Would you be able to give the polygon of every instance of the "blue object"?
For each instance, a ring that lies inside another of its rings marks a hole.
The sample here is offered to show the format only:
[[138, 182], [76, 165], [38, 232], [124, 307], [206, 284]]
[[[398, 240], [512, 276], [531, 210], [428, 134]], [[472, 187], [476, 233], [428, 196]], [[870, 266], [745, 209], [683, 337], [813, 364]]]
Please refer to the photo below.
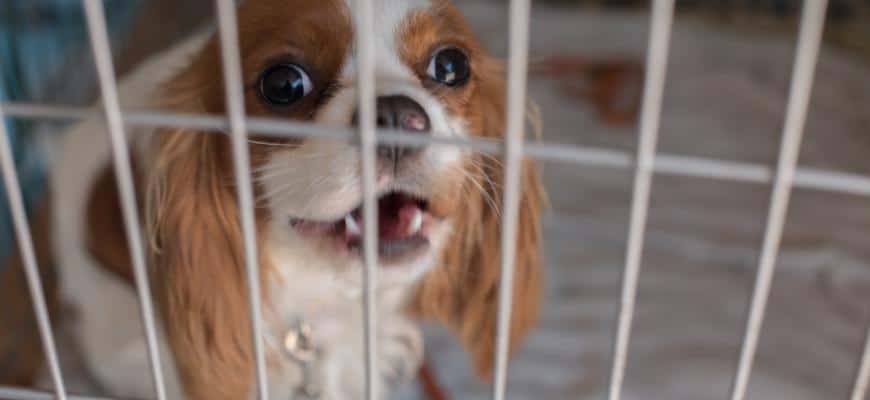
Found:
[[[0, 94], [0, 101], [22, 101], [73, 104], [91, 101], [81, 93], [69, 93], [68, 86], [71, 77], [77, 80], [94, 75], [81, 73], [93, 67], [81, 0], [1, 0], [0, 5]], [[47, 169], [45, 150], [39, 144], [38, 138], [34, 133], [37, 126], [36, 121], [7, 118], [5, 120], [28, 215], [32, 215], [32, 209], [45, 200]], [[113, 39], [120, 37], [138, 10], [141, 0], [105, 0], [107, 23]], [[15, 240], [4, 187], [0, 184], [0, 263], [9, 255]]]

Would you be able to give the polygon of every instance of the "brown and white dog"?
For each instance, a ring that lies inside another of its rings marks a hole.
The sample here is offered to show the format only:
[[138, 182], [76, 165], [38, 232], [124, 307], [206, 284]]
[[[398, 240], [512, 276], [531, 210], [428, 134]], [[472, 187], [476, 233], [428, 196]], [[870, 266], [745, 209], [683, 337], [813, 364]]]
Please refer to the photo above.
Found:
[[[270, 395], [274, 398], [362, 399], [363, 365], [360, 234], [361, 177], [358, 146], [349, 141], [316, 137], [278, 140], [251, 133], [250, 152], [256, 199], [256, 221]], [[210, 399], [250, 399], [255, 390], [243, 252], [228, 136], [194, 129], [129, 129], [154, 296], [159, 314], [161, 348], [171, 398]], [[387, 397], [391, 386], [415, 376], [422, 359], [422, 339], [417, 323], [421, 318], [434, 318], [444, 323], [464, 342], [476, 371], [484, 378], [491, 373], [499, 273], [499, 242], [502, 166], [499, 159], [444, 145], [412, 149], [381, 145], [378, 150], [377, 182], [379, 217], [378, 345], [380, 397]], [[65, 136], [53, 174], [55, 241], [63, 298], [79, 310], [75, 331], [91, 371], [112, 395], [152, 397], [147, 359], [103, 123], [96, 119], [81, 123]], [[501, 138], [503, 134], [504, 108], [503, 67], [480, 47], [460, 13], [445, 0], [374, 0], [377, 125], [438, 136]], [[247, 113], [342, 126], [354, 125], [357, 106], [354, 48], [354, 0], [248, 0], [237, 10]], [[123, 81], [120, 94], [125, 108], [160, 106], [178, 112], [223, 114], [225, 101], [218, 41], [215, 34], [198, 36], [149, 61]], [[539, 297], [538, 216], [542, 195], [534, 165], [523, 161], [511, 341], [514, 346], [535, 320]], [[305, 341], [304, 357], [298, 353], [300, 341]]]

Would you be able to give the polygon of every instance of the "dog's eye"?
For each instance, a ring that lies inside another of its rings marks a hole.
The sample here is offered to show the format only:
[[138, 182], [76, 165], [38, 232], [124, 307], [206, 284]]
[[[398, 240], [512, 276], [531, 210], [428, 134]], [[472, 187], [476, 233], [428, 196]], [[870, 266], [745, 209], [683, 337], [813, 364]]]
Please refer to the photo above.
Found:
[[285, 106], [290, 105], [304, 97], [311, 92], [313, 86], [311, 80], [305, 71], [299, 66], [295, 64], [280, 64], [271, 67], [261, 74], [259, 85], [260, 95], [267, 101], [273, 105], [280, 106]]
[[439, 50], [433, 55], [427, 68], [427, 75], [432, 79], [442, 84], [449, 86], [459, 86], [466, 82], [470, 74], [470, 68], [469, 61], [464, 52], [454, 47], [447, 47]]

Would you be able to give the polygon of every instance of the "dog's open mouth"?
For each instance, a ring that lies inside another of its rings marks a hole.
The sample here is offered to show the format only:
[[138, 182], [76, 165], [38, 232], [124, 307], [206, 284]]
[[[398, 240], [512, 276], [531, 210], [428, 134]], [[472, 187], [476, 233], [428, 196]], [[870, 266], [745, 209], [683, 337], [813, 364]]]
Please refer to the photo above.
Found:
[[[406, 193], [392, 192], [380, 196], [377, 201], [378, 211], [378, 253], [380, 261], [393, 263], [417, 257], [429, 247], [429, 229], [436, 219], [428, 210], [427, 201]], [[290, 223], [296, 230], [306, 235], [327, 239], [357, 254], [361, 254], [363, 229], [362, 212], [362, 204], [340, 219], [328, 222], [299, 219], [291, 219]]]

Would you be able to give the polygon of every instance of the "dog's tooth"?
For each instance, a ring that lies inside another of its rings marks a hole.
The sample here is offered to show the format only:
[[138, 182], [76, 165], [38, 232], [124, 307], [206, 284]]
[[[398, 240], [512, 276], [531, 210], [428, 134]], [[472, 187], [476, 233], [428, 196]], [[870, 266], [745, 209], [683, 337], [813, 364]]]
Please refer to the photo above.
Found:
[[349, 234], [355, 236], [360, 235], [360, 228], [354, 217], [350, 214], [347, 214], [344, 219], [346, 230]]
[[417, 209], [414, 214], [410, 222], [408, 232], [409, 230], [409, 234], [415, 234], [421, 229], [423, 220], [423, 214], [421, 210]]

